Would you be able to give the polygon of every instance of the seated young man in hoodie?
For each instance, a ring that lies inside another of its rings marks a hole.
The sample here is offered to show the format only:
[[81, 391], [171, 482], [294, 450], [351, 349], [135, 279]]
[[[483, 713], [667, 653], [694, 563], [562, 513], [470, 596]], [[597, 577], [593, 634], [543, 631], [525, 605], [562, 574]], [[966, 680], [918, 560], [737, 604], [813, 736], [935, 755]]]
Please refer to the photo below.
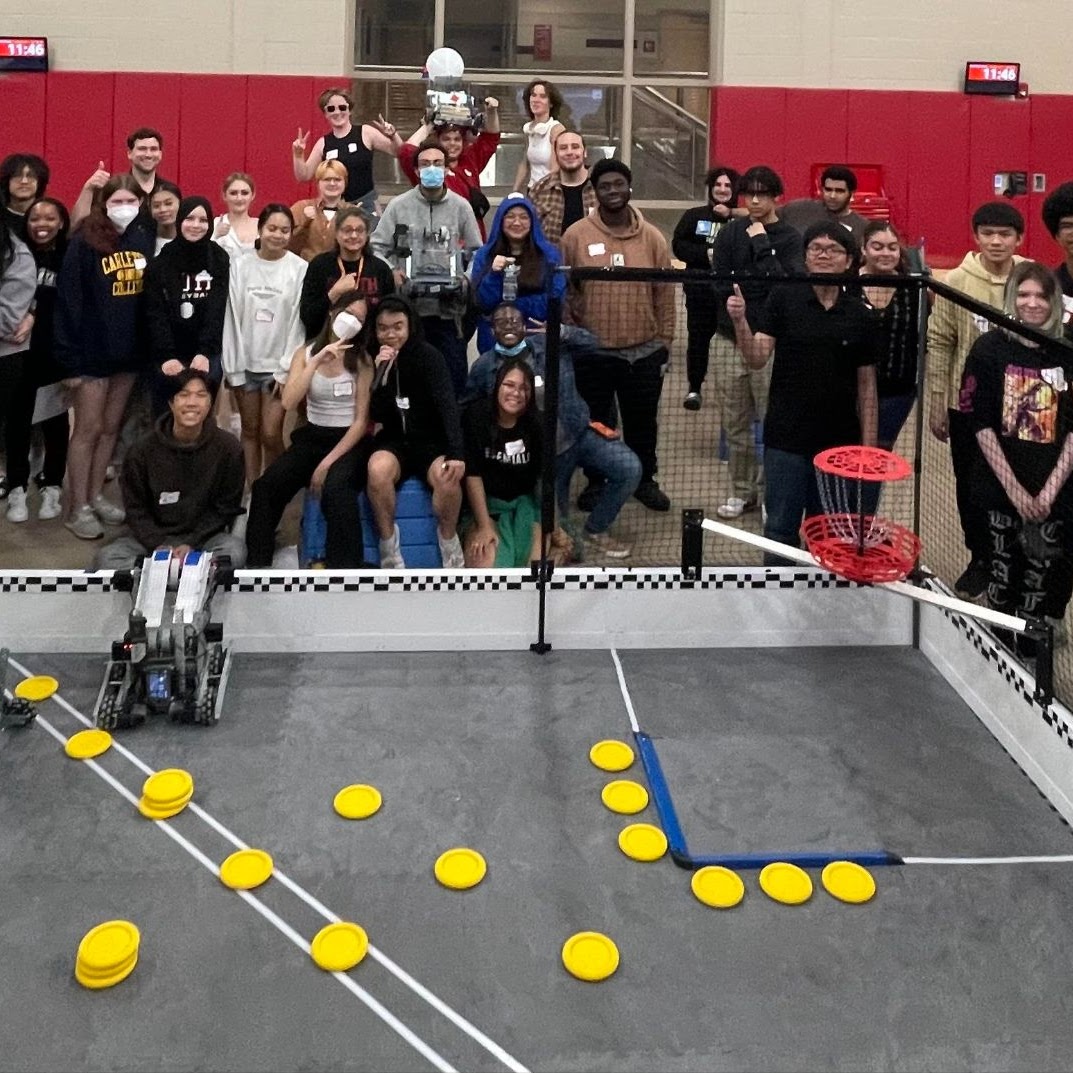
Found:
[[[574, 359], [591, 360], [598, 350], [595, 336], [583, 329], [563, 325], [560, 350], [555, 472], [556, 496], [561, 518], [569, 516], [569, 488], [574, 471], [581, 465], [599, 481], [599, 492], [583, 529], [586, 553], [617, 559], [628, 558], [632, 547], [610, 535], [610, 527], [641, 479], [641, 464], [636, 454], [617, 436], [609, 437], [593, 428], [588, 406], [576, 389]], [[527, 337], [524, 312], [511, 303], [501, 303], [492, 313], [491, 322], [495, 340], [493, 347], [480, 355], [469, 371], [464, 402], [491, 396], [498, 366], [508, 357], [521, 357], [535, 372], [538, 405], [543, 410], [543, 388], [546, 375], [545, 337], [540, 334]]]
[[168, 412], [159, 419], [152, 430], [127, 449], [120, 480], [129, 534], [102, 548], [94, 560], [94, 570], [128, 569], [158, 548], [170, 547], [176, 557], [183, 558], [190, 549], [229, 556], [233, 567], [244, 566], [246, 554], [244, 539], [228, 532], [235, 518], [240, 514], [245, 475], [241, 443], [211, 420], [212, 388], [206, 371], [190, 368], [174, 377]]

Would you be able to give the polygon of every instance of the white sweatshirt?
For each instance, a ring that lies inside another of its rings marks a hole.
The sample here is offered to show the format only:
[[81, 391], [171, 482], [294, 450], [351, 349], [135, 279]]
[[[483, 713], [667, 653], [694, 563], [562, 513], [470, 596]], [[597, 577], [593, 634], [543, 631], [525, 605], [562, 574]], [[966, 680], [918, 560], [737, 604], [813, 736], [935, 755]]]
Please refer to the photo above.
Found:
[[299, 315], [301, 290], [308, 263], [288, 250], [279, 260], [269, 261], [253, 253], [231, 261], [228, 305], [223, 334], [223, 369], [228, 384], [233, 387], [244, 385], [248, 373], [274, 374], [289, 362], [293, 353], [304, 341], [304, 331]]

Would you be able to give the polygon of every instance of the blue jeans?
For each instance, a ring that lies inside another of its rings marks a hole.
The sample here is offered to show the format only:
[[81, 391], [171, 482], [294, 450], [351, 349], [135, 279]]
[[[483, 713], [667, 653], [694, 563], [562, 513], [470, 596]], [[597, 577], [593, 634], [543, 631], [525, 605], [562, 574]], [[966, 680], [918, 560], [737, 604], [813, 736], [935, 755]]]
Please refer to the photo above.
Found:
[[586, 531], [593, 534], [607, 532], [623, 506], [636, 489], [641, 479], [641, 463], [636, 454], [620, 439], [607, 440], [588, 427], [571, 446], [556, 457], [556, 492], [560, 515], [565, 518], [569, 513], [569, 489], [573, 473], [580, 466], [604, 481], [596, 502], [585, 524]]
[[[767, 447], [765, 451], [764, 462], [766, 475], [765, 504], [767, 514], [764, 530], [765, 537], [796, 548], [800, 547], [800, 529], [804, 515], [820, 514], [822, 510], [812, 457], [783, 451]], [[788, 561], [779, 556], [765, 553], [764, 565], [783, 565]]]

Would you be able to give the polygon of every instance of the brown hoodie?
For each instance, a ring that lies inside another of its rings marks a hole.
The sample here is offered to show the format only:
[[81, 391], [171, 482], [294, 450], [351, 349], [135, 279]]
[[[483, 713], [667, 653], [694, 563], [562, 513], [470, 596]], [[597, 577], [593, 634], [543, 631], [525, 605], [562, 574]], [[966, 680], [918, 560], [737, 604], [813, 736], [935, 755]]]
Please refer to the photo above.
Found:
[[[571, 320], [593, 332], [603, 346], [612, 349], [625, 349], [656, 340], [669, 348], [674, 339], [675, 317], [675, 286], [671, 283], [586, 281], [572, 286], [568, 292], [568, 312]], [[614, 267], [672, 269], [668, 243], [659, 230], [645, 221], [638, 210], [629, 205], [630, 223], [624, 231], [612, 231], [601, 218], [598, 208], [565, 230], [560, 243], [564, 264], [574, 267]]]

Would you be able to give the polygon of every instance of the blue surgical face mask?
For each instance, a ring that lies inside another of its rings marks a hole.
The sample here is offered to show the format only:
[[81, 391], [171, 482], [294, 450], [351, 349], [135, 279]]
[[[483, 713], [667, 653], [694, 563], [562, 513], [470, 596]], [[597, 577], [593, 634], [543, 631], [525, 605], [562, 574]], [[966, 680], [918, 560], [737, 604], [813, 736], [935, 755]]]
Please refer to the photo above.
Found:
[[423, 188], [430, 189], [438, 189], [444, 184], [445, 170], [442, 166], [428, 165], [420, 168], [419, 173], [420, 183]]
[[494, 345], [497, 353], [506, 357], [514, 357], [519, 355], [527, 347], [527, 341], [523, 339], [513, 347], [507, 347], [498, 342]]

